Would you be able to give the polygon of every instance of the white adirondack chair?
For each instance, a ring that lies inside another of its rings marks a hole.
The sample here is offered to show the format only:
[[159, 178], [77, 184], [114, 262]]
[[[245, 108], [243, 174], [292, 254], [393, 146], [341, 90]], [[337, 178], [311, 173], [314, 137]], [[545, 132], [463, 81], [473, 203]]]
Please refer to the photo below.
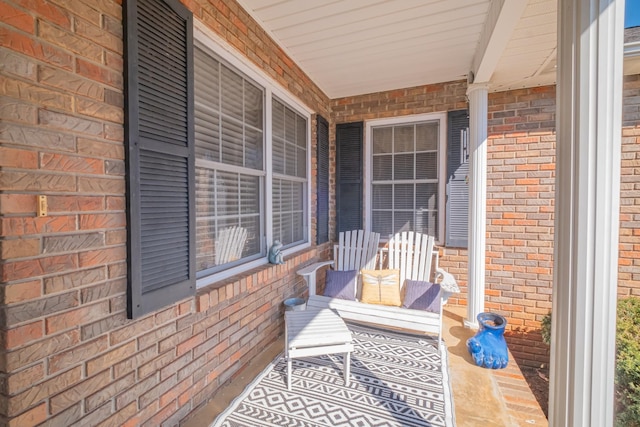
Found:
[[309, 296], [316, 295], [316, 274], [319, 269], [328, 265], [332, 265], [334, 270], [339, 271], [370, 269], [375, 269], [380, 234], [361, 230], [354, 230], [339, 233], [339, 241], [337, 245], [334, 245], [334, 260], [316, 263], [297, 271], [297, 274], [302, 276], [308, 285], [309, 292]]
[[235, 226], [227, 228], [221, 230], [220, 233], [215, 242], [215, 261], [216, 265], [222, 265], [239, 259], [242, 257], [242, 253], [247, 237], [247, 231], [244, 227]]
[[[424, 281], [434, 281], [440, 283], [442, 290], [444, 304], [450, 295], [459, 291], [455, 277], [438, 266], [439, 254], [434, 248], [434, 237], [419, 233], [409, 232], [402, 232], [391, 236], [385, 249], [386, 256], [380, 257], [380, 267], [400, 270], [400, 283], [402, 287], [406, 279]], [[432, 269], [432, 263], [435, 256], [435, 264]]]

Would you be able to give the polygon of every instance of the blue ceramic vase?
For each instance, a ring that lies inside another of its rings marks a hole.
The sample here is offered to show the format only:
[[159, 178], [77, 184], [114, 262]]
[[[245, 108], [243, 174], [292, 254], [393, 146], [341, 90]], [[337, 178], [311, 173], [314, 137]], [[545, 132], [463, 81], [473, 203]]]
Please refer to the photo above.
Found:
[[505, 368], [508, 363], [508, 351], [506, 342], [504, 336], [504, 332], [507, 322], [504, 317], [493, 313], [480, 313], [477, 317], [480, 326], [479, 330], [475, 336], [467, 340], [467, 347], [475, 362], [479, 366], [492, 369], [498, 369]]

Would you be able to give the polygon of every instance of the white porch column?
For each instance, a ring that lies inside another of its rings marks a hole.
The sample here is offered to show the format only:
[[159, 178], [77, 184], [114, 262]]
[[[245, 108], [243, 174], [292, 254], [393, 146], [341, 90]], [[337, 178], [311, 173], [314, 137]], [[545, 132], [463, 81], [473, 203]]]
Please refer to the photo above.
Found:
[[467, 318], [464, 322], [465, 326], [478, 329], [477, 315], [484, 311], [486, 224], [486, 187], [487, 165], [487, 135], [488, 101], [488, 84], [484, 83], [469, 84], [467, 92], [469, 100], [470, 130], [469, 205], [468, 273]]
[[551, 359], [550, 426], [609, 426], [613, 424], [616, 303], [618, 248], [623, 52], [624, 0], [560, 0], [558, 6], [558, 68], [556, 197], [552, 336]]

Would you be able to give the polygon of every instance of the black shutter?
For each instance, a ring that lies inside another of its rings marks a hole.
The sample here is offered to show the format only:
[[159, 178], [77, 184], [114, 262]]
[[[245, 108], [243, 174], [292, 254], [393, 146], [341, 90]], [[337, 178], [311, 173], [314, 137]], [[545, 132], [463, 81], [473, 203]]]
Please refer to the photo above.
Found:
[[193, 20], [191, 12], [176, 0], [127, 0], [125, 7], [125, 79], [126, 113], [125, 130], [127, 149], [128, 279], [128, 316], [135, 318], [192, 295], [195, 291], [194, 184], [193, 67]]
[[321, 244], [329, 241], [329, 126], [327, 121], [319, 115], [317, 117], [317, 244]]
[[447, 174], [446, 231], [446, 239], [445, 243], [447, 247], [461, 247], [466, 248], [468, 244], [468, 215], [469, 193], [468, 179], [469, 169], [469, 118], [466, 110], [448, 112]]
[[336, 126], [336, 198], [337, 220], [337, 232], [362, 229], [363, 197], [363, 122], [340, 124]]

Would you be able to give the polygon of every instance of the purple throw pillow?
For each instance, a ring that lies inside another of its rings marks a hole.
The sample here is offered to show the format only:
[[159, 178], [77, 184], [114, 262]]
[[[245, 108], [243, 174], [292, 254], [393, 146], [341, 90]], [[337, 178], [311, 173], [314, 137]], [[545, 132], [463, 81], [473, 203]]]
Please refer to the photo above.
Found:
[[420, 281], [406, 279], [404, 285], [404, 297], [402, 307], [406, 308], [423, 310], [435, 313], [439, 313], [441, 304], [440, 291], [440, 285], [435, 283]]
[[355, 300], [356, 281], [357, 279], [358, 271], [356, 270], [341, 271], [327, 270], [326, 276], [324, 296], [349, 300]]

